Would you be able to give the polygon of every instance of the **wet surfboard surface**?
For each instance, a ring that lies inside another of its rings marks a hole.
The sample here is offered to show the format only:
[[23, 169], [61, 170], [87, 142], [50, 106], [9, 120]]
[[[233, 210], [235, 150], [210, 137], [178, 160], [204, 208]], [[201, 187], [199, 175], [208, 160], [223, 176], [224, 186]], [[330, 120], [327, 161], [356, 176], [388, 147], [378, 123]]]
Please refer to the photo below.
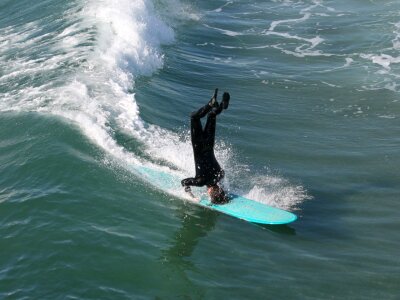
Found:
[[[212, 204], [208, 196], [202, 195], [199, 197], [200, 201], [191, 201], [195, 204], [212, 209], [231, 216], [253, 223], [271, 225], [281, 225], [290, 223], [296, 220], [297, 216], [293, 213], [258, 202], [244, 197], [240, 195], [232, 194], [228, 194], [230, 199], [229, 203], [223, 204]], [[180, 182], [181, 180], [178, 176], [169, 172], [146, 166], [135, 166], [134, 168], [137, 173], [153, 185], [167, 192], [171, 192], [182, 189]]]

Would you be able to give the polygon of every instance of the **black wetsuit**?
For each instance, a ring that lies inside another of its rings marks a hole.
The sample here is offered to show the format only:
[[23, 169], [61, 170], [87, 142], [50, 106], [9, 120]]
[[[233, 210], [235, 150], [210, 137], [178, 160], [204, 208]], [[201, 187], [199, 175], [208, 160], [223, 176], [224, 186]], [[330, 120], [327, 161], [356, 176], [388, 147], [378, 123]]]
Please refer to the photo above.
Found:
[[[203, 186], [205, 185], [210, 186], [214, 185], [224, 177], [224, 173], [216, 159], [214, 153], [216, 122], [216, 116], [222, 111], [222, 106], [212, 108], [208, 103], [205, 106], [196, 111], [191, 114], [191, 137], [194, 155], [196, 174], [195, 178], [187, 178], [181, 181], [183, 186]], [[203, 130], [200, 119], [207, 115], [207, 121]]]

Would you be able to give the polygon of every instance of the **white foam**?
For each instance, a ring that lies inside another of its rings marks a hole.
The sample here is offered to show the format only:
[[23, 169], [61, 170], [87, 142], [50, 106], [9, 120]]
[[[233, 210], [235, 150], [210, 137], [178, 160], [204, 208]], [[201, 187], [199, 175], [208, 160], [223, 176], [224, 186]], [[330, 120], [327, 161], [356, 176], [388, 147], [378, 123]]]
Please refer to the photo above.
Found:
[[332, 56], [332, 54], [323, 53], [322, 51], [318, 50], [312, 50], [325, 40], [318, 36], [311, 38], [304, 38], [296, 35], [292, 35], [288, 33], [283, 33], [271, 31], [267, 31], [264, 35], [274, 35], [282, 37], [289, 39], [292, 39], [306, 42], [306, 44], [302, 44], [296, 47], [293, 51], [282, 48], [281, 46], [275, 45], [271, 46], [274, 48], [279, 49], [283, 52], [297, 57], [314, 56]]
[[323, 81], [320, 82], [326, 85], [331, 87], [335, 87], [340, 88], [340, 87], [341, 86], [337, 85]]
[[218, 13], [222, 11], [223, 9], [224, 8], [229, 5], [233, 3], [232, 1], [227, 1], [225, 4], [218, 8], [214, 10], [214, 12], [218, 12]]
[[400, 63], [400, 56], [398, 57], [394, 57], [390, 55], [386, 54], [375, 55], [373, 54], [360, 54], [360, 57], [366, 59], [370, 60], [375, 64], [377, 64], [388, 70], [390, 70], [390, 65], [393, 64]]
[[394, 119], [397, 117], [394, 115], [380, 115], [377, 117], [381, 118], [390, 119]]
[[271, 24], [268, 30], [269, 31], [274, 31], [277, 26], [282, 24], [289, 23], [293, 23], [302, 22], [309, 19], [311, 15], [310, 13], [306, 13], [300, 18], [294, 19], [280, 20], [271, 22]]
[[225, 35], [231, 36], [235, 37], [233, 36], [240, 36], [244, 34], [242, 33], [229, 30], [227, 30], [215, 27], [207, 25], [208, 24], [204, 24], [202, 25], [208, 28], [213, 29], [220, 32]]
[[[313, 37], [303, 36], [292, 33], [298, 29], [291, 24], [307, 23], [303, 26], [311, 27], [315, 27], [315, 24], [310, 23], [317, 19], [321, 19], [321, 17], [327, 17], [331, 16], [333, 12], [337, 12], [336, 9], [328, 6], [322, 0], [298, 1], [292, 2], [294, 1], [272, 1], [275, 2], [280, 2], [279, 6], [273, 8], [273, 10], [280, 9], [283, 11], [283, 16], [287, 11], [291, 12], [295, 9], [299, 9], [298, 13], [300, 17], [296, 18], [292, 18], [277, 20], [271, 22], [268, 29], [265, 29], [262, 33], [265, 35], [273, 35], [288, 39], [289, 40], [296, 40], [305, 42], [308, 44], [293, 45], [293, 41], [290, 41], [286, 44], [280, 41], [278, 44], [270, 46], [280, 50], [286, 54], [301, 58], [309, 56], [314, 57], [320, 56], [327, 57], [335, 55], [333, 54], [325, 53], [321, 50], [315, 50], [315, 48], [325, 41], [325, 39], [318, 35]], [[289, 5], [290, 9], [285, 8]]]
[[[393, 53], [397, 53], [400, 48], [400, 22], [393, 24], [394, 28], [393, 32], [395, 36], [392, 40], [392, 47], [384, 50], [381, 52], [388, 52], [392, 54], [383, 53], [376, 54], [368, 53], [363, 53], [359, 54], [359, 57], [368, 60], [377, 65], [381, 66], [384, 69], [377, 71], [377, 74], [384, 75], [390, 75], [397, 78], [400, 76], [394, 72], [390, 72], [393, 64], [400, 64], [400, 56], [394, 56]], [[384, 87], [394, 91], [396, 84], [391, 84]]]
[[346, 62], [343, 66], [344, 68], [349, 66], [355, 61], [351, 58], [349, 57], [346, 57], [345, 60]]
[[[311, 11], [315, 8], [319, 6], [323, 7], [322, 2], [317, 0], [312, 1], [313, 4], [302, 9], [298, 12], [302, 15], [300, 18], [296, 18], [279, 20], [271, 22], [270, 27], [266, 30], [262, 31], [264, 35], [273, 35], [292, 40], [304, 41], [307, 44], [302, 44], [296, 47], [294, 50], [295, 51], [282, 48], [281, 44], [272, 46], [273, 47], [279, 49], [284, 53], [298, 57], [313, 56], [324, 56], [323, 52], [319, 50], [312, 50], [325, 40], [319, 36], [311, 37], [313, 38], [302, 37], [298, 35], [292, 34], [288, 32], [275, 31], [275, 29], [283, 24], [298, 23], [304, 22], [310, 19], [314, 15]], [[320, 16], [322, 14], [317, 14]]]
[[257, 178], [253, 178], [253, 182], [255, 182], [255, 184], [244, 196], [248, 198], [253, 199], [262, 203], [283, 209], [291, 210], [295, 209], [297, 205], [306, 199], [310, 199], [306, 192], [302, 186], [294, 186], [287, 181], [283, 178], [274, 176], [264, 176]]
[[395, 34], [395, 38], [392, 41], [394, 50], [400, 50], [400, 22], [397, 23], [393, 25], [395, 29], [393, 33]]
[[[300, 10], [300, 14], [304, 15], [303, 16], [299, 18], [289, 19], [280, 20], [271, 22], [271, 24], [268, 30], [269, 31], [274, 31], [276, 27], [282, 24], [291, 23], [298, 23], [303, 22], [309, 19], [312, 15], [310, 11], [319, 6], [324, 7], [321, 1], [317, 0], [313, 0], [312, 2], [313, 4], [304, 8]], [[287, 6], [288, 5], [293, 3], [289, 1], [284, 1], [284, 3], [283, 4]], [[319, 13], [315, 15], [324, 16], [329, 16], [326, 14]], [[329, 7], [326, 8], [330, 11], [334, 10], [333, 9]]]

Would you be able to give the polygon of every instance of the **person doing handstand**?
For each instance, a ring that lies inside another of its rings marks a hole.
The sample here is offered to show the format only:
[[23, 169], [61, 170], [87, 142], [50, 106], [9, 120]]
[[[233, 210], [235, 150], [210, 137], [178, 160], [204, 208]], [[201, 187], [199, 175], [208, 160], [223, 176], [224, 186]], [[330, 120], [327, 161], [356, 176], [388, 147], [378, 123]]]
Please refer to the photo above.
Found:
[[[185, 187], [185, 191], [192, 195], [190, 186], [207, 186], [207, 191], [213, 204], [223, 204], [228, 202], [229, 200], [222, 187], [218, 184], [224, 176], [224, 171], [220, 166], [215, 157], [214, 151], [216, 124], [216, 118], [223, 110], [228, 108], [230, 97], [229, 93], [224, 92], [221, 104], [218, 104], [217, 97], [218, 89], [215, 89], [214, 95], [209, 102], [198, 110], [191, 113], [191, 140], [193, 149], [196, 173], [195, 178], [187, 178], [182, 180], [181, 184]], [[203, 129], [201, 122], [201, 118], [205, 117], [207, 114], [207, 122]]]

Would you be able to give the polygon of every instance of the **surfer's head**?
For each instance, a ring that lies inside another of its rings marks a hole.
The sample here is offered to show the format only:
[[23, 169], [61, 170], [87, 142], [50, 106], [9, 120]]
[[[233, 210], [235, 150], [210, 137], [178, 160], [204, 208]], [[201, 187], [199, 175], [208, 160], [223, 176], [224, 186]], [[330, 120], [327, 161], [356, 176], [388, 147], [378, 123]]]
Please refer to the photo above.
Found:
[[216, 184], [217, 185], [213, 185], [209, 186], [208, 187], [207, 191], [210, 197], [212, 203], [217, 204], [223, 204], [228, 202], [229, 200], [224, 191], [221, 187]]

